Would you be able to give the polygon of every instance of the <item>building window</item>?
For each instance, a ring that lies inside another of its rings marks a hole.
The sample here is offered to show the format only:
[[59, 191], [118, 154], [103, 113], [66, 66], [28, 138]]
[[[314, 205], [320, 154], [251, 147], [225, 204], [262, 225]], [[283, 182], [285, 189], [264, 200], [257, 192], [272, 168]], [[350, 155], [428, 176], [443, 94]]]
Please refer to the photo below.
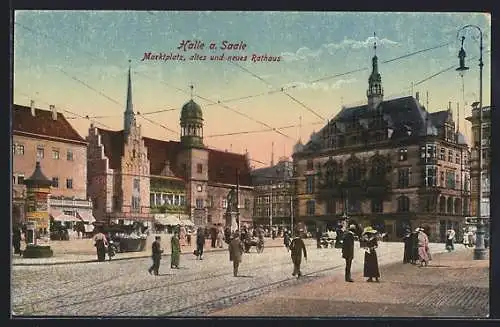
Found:
[[361, 176], [360, 168], [356, 166], [352, 167], [351, 166], [348, 170], [348, 174], [347, 178], [348, 182], [356, 182], [360, 180]]
[[52, 186], [56, 188], [60, 187], [59, 186], [59, 178], [57, 177], [53, 177], [52, 180]]
[[44, 158], [44, 150], [43, 146], [37, 146], [37, 160], [40, 160]]
[[201, 164], [197, 164], [197, 173], [199, 174], [203, 173], [203, 165]]
[[139, 212], [140, 210], [140, 197], [138, 196], [132, 196], [131, 209], [132, 212]]
[[449, 162], [453, 162], [453, 157], [454, 159], [453, 155], [453, 151], [451, 150], [450, 150], [448, 152], [448, 160]]
[[435, 187], [436, 185], [436, 178], [437, 168], [434, 166], [426, 166], [425, 169], [425, 186], [428, 187]]
[[12, 184], [16, 184], [16, 175], [13, 175], [12, 178]]
[[446, 150], [443, 146], [441, 149], [440, 147], [440, 151], [439, 158], [441, 160], [446, 160]]
[[408, 149], [406, 148], [401, 148], [403, 149], [399, 149], [399, 161], [406, 161], [408, 158]]
[[203, 199], [196, 199], [196, 208], [199, 209], [203, 209]]
[[463, 213], [464, 215], [468, 215], [469, 213], [469, 204], [467, 199], [464, 199], [463, 206]]
[[112, 210], [114, 211], [118, 211], [120, 207], [120, 202], [118, 196], [113, 196], [112, 206]]
[[409, 212], [410, 210], [410, 202], [408, 197], [403, 195], [398, 198], [398, 212]]
[[354, 198], [350, 197], [347, 202], [348, 212], [351, 213], [361, 213], [361, 201], [358, 199]]
[[489, 173], [487, 172], [482, 172], [482, 178], [481, 176], [482, 183], [481, 188], [483, 193], [489, 193], [490, 191], [490, 184]]
[[52, 152], [52, 158], [56, 160], [59, 160], [60, 154], [58, 149], [53, 149]]
[[372, 213], [383, 213], [383, 201], [379, 199], [373, 199], [371, 202], [371, 209]]
[[[185, 196], [181, 195], [180, 195], [179, 199], [180, 201], [180, 205], [183, 206], [187, 203], [186, 202]], [[213, 204], [213, 198], [212, 200], [212, 206]]]
[[436, 159], [436, 145], [432, 144], [426, 144], [426, 145], [421, 147], [421, 158], [423, 162], [430, 162]]
[[439, 212], [444, 213], [446, 212], [446, 198], [443, 196], [441, 196], [439, 200]]
[[68, 161], [72, 161], [74, 160], [73, 151], [71, 150], [67, 150], [67, 159]]
[[155, 199], [155, 195], [156, 194], [152, 193], [150, 195], [150, 207], [152, 208], [156, 207]]
[[315, 201], [313, 200], [308, 200], [306, 204], [306, 214], [310, 216], [313, 215], [315, 215]]
[[455, 177], [455, 173], [452, 171], [447, 171], [446, 174], [446, 188], [453, 189], [455, 189], [455, 183], [456, 185]]
[[313, 170], [313, 160], [307, 160], [307, 168], [305, 169], [309, 170]]
[[266, 210], [266, 217], [270, 217], [271, 213], [271, 211], [269, 207], [267, 207]]
[[138, 178], [134, 178], [133, 183], [133, 188], [134, 192], [140, 193], [140, 179]]
[[327, 202], [327, 206], [326, 210], [328, 214], [336, 214], [336, 200], [334, 199], [329, 199]]
[[447, 213], [452, 214], [453, 212], [454, 207], [453, 198], [451, 197], [450, 196], [447, 200]]
[[445, 187], [445, 176], [443, 171], [440, 172], [439, 185], [441, 187]]
[[197, 190], [198, 192], [202, 192], [202, 185], [197, 185]]
[[398, 187], [401, 188], [408, 188], [410, 183], [410, 180], [411, 172], [410, 168], [403, 168], [398, 170]]
[[268, 204], [270, 203], [270, 198], [271, 197], [267, 196], [265, 198], [265, 203]]
[[13, 146], [13, 151], [15, 146], [15, 154], [18, 155], [24, 155], [24, 145], [18, 144], [14, 145]]
[[222, 202], [222, 208], [227, 208], [228, 202], [227, 204], [227, 199], [223, 199]]
[[245, 209], [249, 209], [251, 204], [250, 203], [250, 199], [246, 198], [244, 201], [244, 207]]
[[461, 157], [459, 152], [456, 152], [455, 158], [455, 162], [456, 164], [460, 164], [461, 163], [460, 161], [460, 157]]
[[462, 210], [461, 199], [459, 198], [455, 198], [454, 203], [454, 212], [457, 214], [461, 214]]
[[73, 179], [66, 179], [66, 188], [68, 189], [72, 189], [73, 187]]
[[434, 196], [427, 196], [425, 199], [425, 206], [424, 211], [427, 212], [434, 212], [436, 207], [436, 197]]
[[207, 215], [207, 223], [211, 223], [212, 221], [212, 215]]
[[25, 179], [23, 174], [19, 174], [17, 177], [17, 184], [23, 185], [24, 183], [24, 179]]
[[306, 179], [306, 193], [310, 194], [314, 193], [314, 176], [307, 176]]

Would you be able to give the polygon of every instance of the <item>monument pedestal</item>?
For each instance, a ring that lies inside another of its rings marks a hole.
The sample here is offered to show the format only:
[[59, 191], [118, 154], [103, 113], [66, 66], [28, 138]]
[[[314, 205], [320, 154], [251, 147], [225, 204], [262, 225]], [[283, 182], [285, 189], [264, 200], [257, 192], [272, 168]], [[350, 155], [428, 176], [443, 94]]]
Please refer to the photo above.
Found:
[[226, 224], [226, 226], [230, 226], [231, 233], [237, 230], [238, 230], [238, 223], [237, 221], [238, 217], [238, 213], [236, 212], [230, 212], [225, 214]]

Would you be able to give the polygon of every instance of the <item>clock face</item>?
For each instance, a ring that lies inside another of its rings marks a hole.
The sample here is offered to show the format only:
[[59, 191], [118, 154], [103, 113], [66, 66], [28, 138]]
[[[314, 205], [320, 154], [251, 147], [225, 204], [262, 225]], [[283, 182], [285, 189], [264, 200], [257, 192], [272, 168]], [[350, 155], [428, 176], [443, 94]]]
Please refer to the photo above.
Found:
[[197, 191], [200, 192], [202, 191], [202, 186], [200, 185], [197, 186]]

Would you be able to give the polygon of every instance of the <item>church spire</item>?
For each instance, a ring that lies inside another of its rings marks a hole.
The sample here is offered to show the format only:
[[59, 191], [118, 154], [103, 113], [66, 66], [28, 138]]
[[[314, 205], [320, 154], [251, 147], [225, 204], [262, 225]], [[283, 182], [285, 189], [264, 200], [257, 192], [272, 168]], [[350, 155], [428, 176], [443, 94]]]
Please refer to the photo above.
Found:
[[368, 91], [367, 89], [368, 105], [369, 107], [375, 109], [383, 100], [383, 90], [382, 85], [381, 76], [378, 70], [378, 58], [376, 54], [377, 46], [376, 39], [376, 33], [374, 33], [374, 46], [373, 44], [374, 55], [372, 59], [372, 72], [368, 80], [369, 84]]
[[132, 96], [131, 70], [131, 60], [129, 60], [128, 78], [127, 93], [126, 104], [126, 108], [124, 114], [124, 131], [127, 135], [130, 131], [131, 126], [134, 124], [135, 120], [133, 109]]

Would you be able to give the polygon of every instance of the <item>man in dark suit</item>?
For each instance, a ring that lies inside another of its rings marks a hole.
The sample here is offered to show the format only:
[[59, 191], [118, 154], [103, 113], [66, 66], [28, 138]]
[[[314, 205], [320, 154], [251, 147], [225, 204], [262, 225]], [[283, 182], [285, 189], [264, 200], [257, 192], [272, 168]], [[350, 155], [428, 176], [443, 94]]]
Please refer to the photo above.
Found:
[[356, 229], [356, 225], [350, 225], [347, 232], [345, 232], [343, 236], [342, 251], [342, 257], [346, 260], [345, 275], [345, 282], [353, 282], [351, 275], [351, 266], [354, 255], [354, 233]]
[[151, 275], [154, 271], [154, 275], [158, 276], [159, 272], [160, 262], [163, 251], [160, 241], [161, 240], [160, 236], [155, 236], [155, 240], [152, 244], [152, 256], [153, 264], [148, 270], [148, 271]]
[[296, 235], [291, 242], [290, 245], [291, 258], [294, 266], [294, 270], [293, 271], [292, 276], [297, 276], [297, 278], [301, 278], [302, 274], [300, 270], [302, 255], [303, 253], [305, 261], [307, 261], [307, 253], [305, 245], [303, 239], [302, 241], [302, 236], [304, 232], [302, 229], [296, 230]]

